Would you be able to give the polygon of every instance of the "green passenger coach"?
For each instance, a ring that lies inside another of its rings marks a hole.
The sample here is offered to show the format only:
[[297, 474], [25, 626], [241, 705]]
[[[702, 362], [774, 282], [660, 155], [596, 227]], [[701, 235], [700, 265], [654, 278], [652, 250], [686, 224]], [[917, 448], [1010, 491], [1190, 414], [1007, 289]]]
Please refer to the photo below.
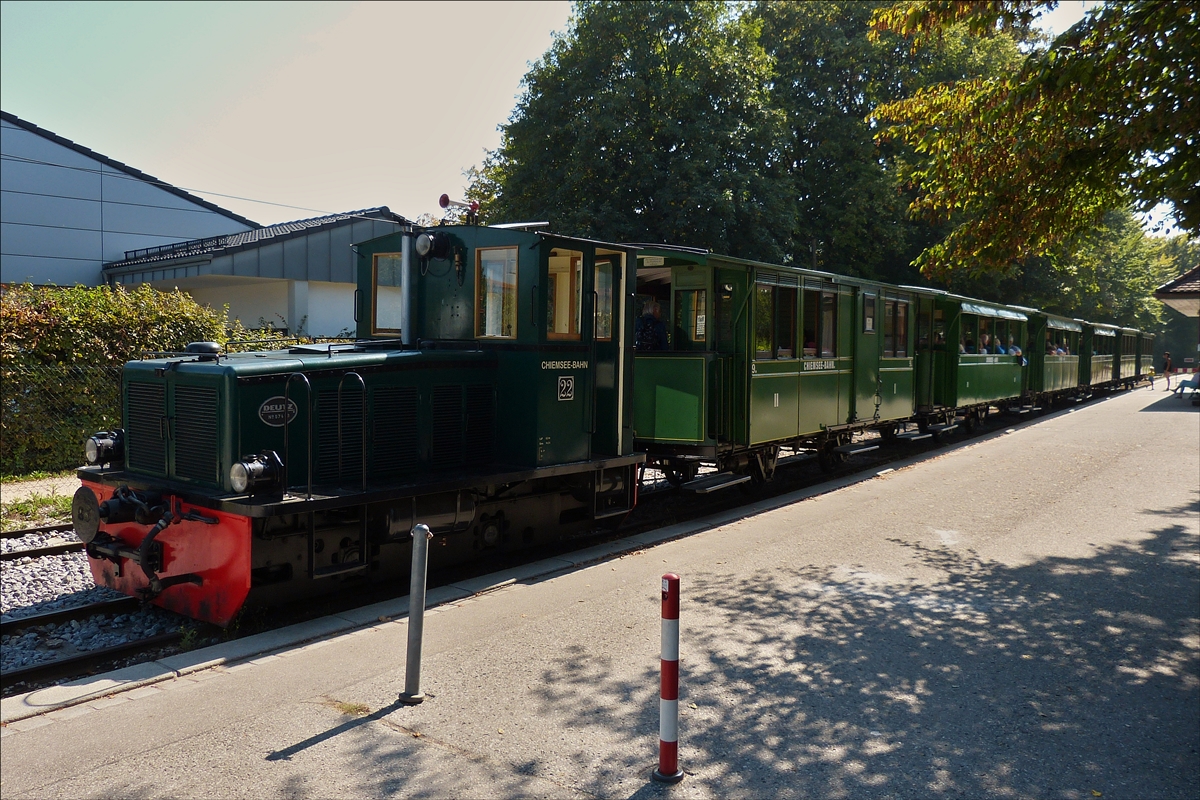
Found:
[[643, 245], [638, 255], [637, 301], [643, 327], [655, 326], [655, 308], [667, 332], [665, 343], [649, 337], [639, 345], [635, 359], [634, 443], [677, 484], [694, 479], [700, 463], [714, 464], [720, 472], [697, 490], [749, 479], [766, 480], [772, 476], [781, 447], [816, 449], [824, 462], [831, 465], [842, 458], [854, 432], [871, 428], [894, 432], [913, 414], [914, 332], [912, 292], [821, 272], [749, 261], [687, 248]]

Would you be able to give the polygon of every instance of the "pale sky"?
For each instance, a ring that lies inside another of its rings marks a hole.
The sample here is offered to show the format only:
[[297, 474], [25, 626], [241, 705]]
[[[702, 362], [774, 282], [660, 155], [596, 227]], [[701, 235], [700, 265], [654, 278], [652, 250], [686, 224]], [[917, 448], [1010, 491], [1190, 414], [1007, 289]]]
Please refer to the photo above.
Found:
[[512, 112], [524, 73], [551, 46], [552, 31], [564, 29], [571, 9], [568, 2], [340, 3], [0, 3], [0, 102], [4, 110], [264, 224], [313, 216], [312, 212], [235, 200], [217, 193], [335, 212], [385, 205], [410, 218], [437, 208], [439, 194], [460, 195], [466, 183], [462, 173], [499, 144], [498, 127]]
[[[438, 195], [460, 196], [466, 182], [462, 173], [500, 143], [497, 127], [509, 118], [527, 68], [550, 47], [553, 31], [564, 31], [571, 11], [568, 2], [158, 3], [1, 2], [0, 7], [0, 104], [6, 111], [264, 224], [383, 205], [410, 218], [437, 210]], [[1083, 16], [1083, 2], [1064, 2], [1044, 19], [1058, 33]], [[231, 196], [299, 207], [313, 211], [235, 199]]]

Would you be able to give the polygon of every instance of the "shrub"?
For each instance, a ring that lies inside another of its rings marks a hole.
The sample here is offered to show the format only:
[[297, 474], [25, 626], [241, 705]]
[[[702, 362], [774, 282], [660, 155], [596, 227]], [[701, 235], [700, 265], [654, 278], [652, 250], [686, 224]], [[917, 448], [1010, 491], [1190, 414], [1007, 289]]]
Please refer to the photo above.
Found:
[[182, 351], [189, 342], [282, 338], [276, 331], [248, 331], [239, 321], [228, 322], [227, 311], [200, 305], [182, 291], [162, 292], [145, 285], [132, 289], [78, 286], [71, 288], [20, 286], [7, 287], [0, 298], [0, 434], [0, 473], [21, 474], [36, 470], [60, 470], [80, 465], [83, 440], [93, 432], [121, 426], [120, 366], [148, 351]]

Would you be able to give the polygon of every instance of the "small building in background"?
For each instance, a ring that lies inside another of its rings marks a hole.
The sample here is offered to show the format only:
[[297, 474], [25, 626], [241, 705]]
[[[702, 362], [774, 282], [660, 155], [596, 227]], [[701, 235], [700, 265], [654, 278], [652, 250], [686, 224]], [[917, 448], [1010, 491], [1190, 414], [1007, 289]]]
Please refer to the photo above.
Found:
[[123, 258], [125, 252], [188, 240], [251, 231], [260, 227], [257, 223], [6, 112], [0, 112], [0, 154], [4, 163], [0, 173], [0, 283], [71, 286], [79, 284], [94, 286], [103, 282], [103, 264]]
[[162, 290], [181, 289], [200, 302], [218, 308], [228, 304], [230, 316], [253, 328], [268, 326], [285, 329], [291, 334], [325, 337], [355, 335], [354, 300], [357, 282], [353, 244], [408, 228], [410, 223], [384, 206], [266, 226], [249, 231], [130, 251], [104, 266], [104, 278], [115, 286], [147, 283]]

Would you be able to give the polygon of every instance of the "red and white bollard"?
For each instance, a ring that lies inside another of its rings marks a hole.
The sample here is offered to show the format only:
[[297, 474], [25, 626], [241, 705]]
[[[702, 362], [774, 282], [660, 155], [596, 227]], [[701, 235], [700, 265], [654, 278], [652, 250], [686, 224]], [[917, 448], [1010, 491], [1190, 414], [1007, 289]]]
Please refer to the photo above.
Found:
[[681, 780], [684, 774], [678, 764], [679, 639], [680, 577], [673, 573], [667, 573], [662, 576], [660, 723], [660, 747], [658, 768], [652, 775], [653, 780], [669, 783], [675, 783]]

